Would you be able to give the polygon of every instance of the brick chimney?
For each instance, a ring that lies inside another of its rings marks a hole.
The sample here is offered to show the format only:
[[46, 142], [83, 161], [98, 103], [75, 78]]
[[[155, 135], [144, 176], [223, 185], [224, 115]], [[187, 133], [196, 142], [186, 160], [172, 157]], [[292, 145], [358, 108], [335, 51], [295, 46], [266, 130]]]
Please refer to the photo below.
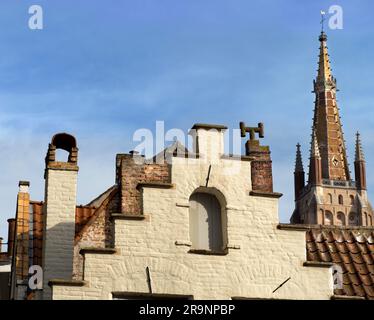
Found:
[[8, 224], [8, 241], [7, 251], [9, 256], [13, 256], [13, 250], [15, 235], [15, 225], [16, 220], [13, 218], [7, 220]]
[[264, 127], [263, 123], [258, 123], [258, 127], [246, 127], [244, 122], [240, 122], [241, 137], [245, 137], [248, 132], [250, 135], [250, 139], [246, 142], [245, 146], [246, 152], [246, 156], [252, 158], [251, 165], [251, 170], [252, 190], [255, 191], [269, 193], [273, 193], [273, 186], [272, 165], [271, 154], [269, 146], [262, 146], [259, 139], [256, 139], [255, 134], [257, 133], [260, 139], [264, 137]]
[[29, 266], [29, 210], [30, 200], [29, 189], [30, 183], [27, 181], [19, 181], [19, 190], [17, 198], [16, 228], [16, 268], [17, 280], [23, 280], [27, 279]]
[[[76, 196], [78, 168], [77, 163], [78, 149], [76, 143], [76, 139], [70, 135], [65, 133], [61, 133], [54, 136], [49, 146], [46, 158], [45, 181], [44, 224], [43, 253], [43, 269], [44, 273], [43, 284], [43, 299], [51, 299], [51, 290], [47, 283], [52, 279], [58, 279], [71, 280], [73, 269], [73, 256], [74, 246], [75, 224]], [[62, 162], [56, 161], [56, 149], [62, 149], [70, 153], [67, 162]]]

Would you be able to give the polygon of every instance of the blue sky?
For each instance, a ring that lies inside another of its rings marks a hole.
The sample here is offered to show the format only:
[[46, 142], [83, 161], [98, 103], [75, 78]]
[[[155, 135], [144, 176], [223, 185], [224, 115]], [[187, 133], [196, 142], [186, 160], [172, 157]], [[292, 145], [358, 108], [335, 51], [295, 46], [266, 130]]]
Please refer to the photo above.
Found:
[[[374, 114], [373, 110], [374, 38], [373, 26], [374, 4], [372, 0], [340, 1], [275, 0], [259, 1], [235, 0], [125, 0], [121, 1], [105, 0], [24, 1], [2, 0], [0, 4], [0, 163], [2, 170], [0, 177], [0, 236], [6, 236], [6, 219], [14, 215], [19, 180], [31, 180], [31, 198], [42, 201], [44, 186], [43, 173], [45, 152], [53, 134], [63, 131], [76, 135], [80, 149], [78, 203], [85, 203], [114, 183], [114, 162], [116, 153], [127, 152], [137, 145], [132, 141], [133, 132], [140, 127], [154, 130], [156, 120], [163, 120], [167, 129], [175, 128], [188, 129], [196, 122], [225, 124], [236, 129], [240, 120], [254, 125], [261, 121], [265, 123], [266, 135], [262, 143], [271, 145], [274, 173], [275, 190], [284, 193], [279, 212], [281, 221], [287, 222], [293, 210], [293, 173], [295, 146], [298, 141], [302, 144], [304, 163], [308, 156], [313, 110], [312, 80], [316, 76], [320, 9], [327, 11], [330, 5], [341, 5], [344, 11], [343, 30], [327, 30], [333, 71], [340, 90], [338, 97], [351, 167], [353, 171], [354, 134], [357, 129], [361, 130], [368, 166], [369, 196], [374, 200]], [[28, 29], [28, 7], [34, 4], [42, 5], [44, 12], [44, 29], [37, 31]]]

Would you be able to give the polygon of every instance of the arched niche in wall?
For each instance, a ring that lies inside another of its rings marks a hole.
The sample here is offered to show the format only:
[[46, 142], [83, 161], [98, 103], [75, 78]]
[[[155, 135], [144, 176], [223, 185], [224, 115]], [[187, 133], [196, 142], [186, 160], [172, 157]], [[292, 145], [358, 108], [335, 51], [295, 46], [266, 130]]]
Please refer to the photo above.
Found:
[[345, 226], [346, 224], [345, 214], [342, 212], [338, 212], [337, 214], [336, 225], [341, 226]]
[[202, 187], [195, 190], [190, 197], [189, 202], [189, 226], [190, 240], [192, 244], [192, 249], [197, 250], [202, 250], [216, 252], [221, 252], [225, 250], [227, 246], [227, 224], [226, 203], [225, 198], [221, 192], [215, 188], [208, 188]]
[[339, 205], [343, 205], [344, 204], [344, 200], [343, 195], [339, 195], [338, 197], [338, 201]]

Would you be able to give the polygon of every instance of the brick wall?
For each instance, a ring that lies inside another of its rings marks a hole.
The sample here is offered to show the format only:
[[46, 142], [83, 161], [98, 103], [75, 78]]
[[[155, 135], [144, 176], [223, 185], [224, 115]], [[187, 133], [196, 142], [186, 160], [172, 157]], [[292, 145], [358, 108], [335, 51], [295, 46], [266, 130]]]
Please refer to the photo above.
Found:
[[246, 154], [254, 159], [251, 163], [251, 172], [252, 186], [252, 190], [256, 191], [267, 192], [273, 192], [273, 184], [272, 167], [272, 163], [270, 155], [270, 148], [267, 146], [261, 146], [258, 140], [249, 140], [246, 145]]
[[252, 183], [252, 189], [255, 191], [269, 192], [273, 192], [273, 188], [272, 165], [272, 161], [270, 160], [260, 160], [256, 161], [252, 161], [251, 165]]
[[[132, 154], [127, 154], [125, 155], [117, 155], [117, 164], [119, 164], [119, 170], [117, 170], [117, 180], [120, 184], [121, 196], [121, 213], [132, 215], [138, 215], [142, 214], [141, 197], [141, 192], [137, 188], [137, 184], [144, 182], [160, 182], [165, 183], [170, 182], [170, 168], [168, 164], [147, 163], [139, 164], [135, 162]], [[136, 155], [135, 155], [135, 157], [141, 157]]]
[[43, 248], [44, 287], [43, 290], [44, 299], [49, 299], [51, 293], [48, 285], [48, 281], [53, 278], [66, 279], [71, 279], [73, 270], [73, 251], [75, 231], [76, 190], [77, 184], [77, 171], [49, 169], [49, 167], [46, 171], [45, 207], [44, 205], [45, 214]]
[[113, 223], [110, 218], [112, 213], [117, 213], [120, 206], [120, 195], [119, 190], [116, 188], [109, 193], [97, 209], [92, 217], [87, 221], [85, 226], [77, 232], [75, 237], [74, 256], [73, 275], [73, 279], [83, 279], [83, 256], [79, 253], [81, 248], [88, 247], [102, 248], [114, 246], [114, 236]]
[[17, 211], [16, 234], [17, 239], [16, 244], [16, 271], [17, 279], [20, 280], [26, 279], [28, 275], [29, 263], [29, 209], [30, 197], [28, 192], [19, 192], [17, 199]]

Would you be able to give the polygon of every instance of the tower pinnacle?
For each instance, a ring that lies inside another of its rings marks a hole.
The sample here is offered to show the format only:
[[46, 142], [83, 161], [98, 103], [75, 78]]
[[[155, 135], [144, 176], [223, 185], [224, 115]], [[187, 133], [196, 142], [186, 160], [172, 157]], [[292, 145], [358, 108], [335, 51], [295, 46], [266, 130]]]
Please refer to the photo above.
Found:
[[296, 155], [295, 172], [304, 172], [303, 164], [302, 160], [301, 149], [300, 151], [301, 145], [298, 143], [296, 147], [297, 147]]
[[355, 157], [355, 161], [365, 161], [365, 160], [364, 156], [361, 141], [360, 134], [358, 131], [356, 134], [356, 144]]

